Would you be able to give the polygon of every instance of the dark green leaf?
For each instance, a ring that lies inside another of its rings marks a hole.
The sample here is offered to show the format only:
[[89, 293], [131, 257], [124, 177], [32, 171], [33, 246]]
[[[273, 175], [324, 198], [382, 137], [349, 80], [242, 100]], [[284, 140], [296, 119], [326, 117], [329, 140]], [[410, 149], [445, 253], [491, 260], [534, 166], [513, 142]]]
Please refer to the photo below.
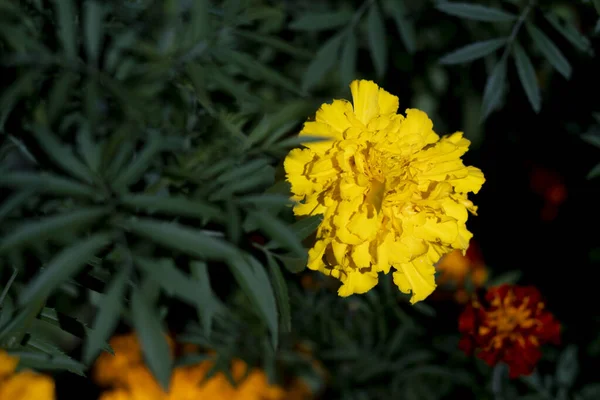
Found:
[[149, 368], [164, 390], [168, 392], [171, 376], [172, 362], [170, 351], [162, 325], [157, 312], [142, 292], [138, 289], [133, 290], [131, 305], [131, 313], [135, 330], [140, 341], [145, 360]]
[[248, 214], [254, 219], [257, 226], [275, 242], [296, 254], [299, 257], [304, 257], [306, 254], [306, 250], [302, 245], [295, 232], [291, 228], [275, 217], [261, 210], [262, 211], [253, 211]]
[[450, 15], [468, 19], [480, 21], [495, 22], [510, 21], [516, 19], [516, 16], [502, 10], [478, 4], [445, 1], [436, 3], [436, 9]]
[[531, 23], [527, 23], [526, 27], [535, 45], [553, 67], [566, 78], [569, 79], [571, 75], [571, 67], [569, 63], [555, 44], [539, 29]]
[[587, 133], [581, 136], [581, 139], [590, 144], [598, 148], [600, 148], [600, 131], [598, 132], [593, 132]]
[[307, 13], [300, 16], [290, 23], [289, 28], [293, 30], [314, 31], [328, 30], [347, 25], [354, 14], [347, 10], [338, 10], [340, 11]]
[[481, 120], [485, 120], [489, 115], [493, 111], [499, 106], [502, 99], [502, 97], [506, 84], [506, 64], [504, 60], [501, 60], [494, 68], [488, 78], [484, 90], [481, 111]]
[[24, 190], [22, 191], [16, 192], [12, 195], [4, 200], [0, 205], [0, 221], [9, 216], [29, 199], [32, 197], [33, 192], [28, 190]]
[[75, 6], [72, 0], [54, 0], [55, 9], [57, 14], [58, 24], [59, 29], [58, 32], [60, 40], [67, 57], [73, 59], [77, 59], [78, 50], [76, 30], [77, 32], [75, 17]]
[[139, 257], [134, 258], [136, 264], [149, 278], [153, 280], [164, 290], [171, 296], [177, 297], [193, 305], [197, 305], [199, 293], [192, 280], [175, 266], [173, 259], [165, 259], [155, 260]]
[[296, 57], [304, 59], [311, 59], [314, 55], [310, 51], [297, 47], [284, 40], [278, 38], [274, 36], [265, 35], [257, 32], [237, 30], [236, 34], [241, 37], [257, 43], [289, 54]]
[[304, 240], [316, 231], [323, 219], [323, 215], [314, 215], [312, 216], [304, 217], [295, 222], [291, 227], [291, 228], [295, 233], [299, 240]]
[[65, 71], [58, 76], [50, 91], [48, 102], [48, 120], [53, 123], [68, 103], [70, 97], [70, 93], [77, 80], [77, 76]]
[[513, 53], [515, 58], [515, 62], [519, 78], [529, 101], [534, 111], [538, 113], [541, 107], [541, 103], [540, 92], [535, 71], [530, 59], [522, 48], [516, 41], [513, 47]]
[[77, 137], [78, 150], [88, 167], [95, 173], [99, 172], [101, 164], [102, 146], [94, 141], [90, 126], [90, 125], [87, 121], [81, 125]]
[[385, 27], [385, 23], [378, 6], [375, 1], [370, 7], [367, 16], [367, 37], [370, 51], [377, 74], [380, 78], [384, 76], [387, 69], [387, 48]]
[[509, 271], [500, 275], [496, 277], [492, 277], [487, 284], [488, 287], [496, 286], [504, 284], [514, 284], [518, 282], [522, 274], [521, 271], [516, 270], [514, 271]]
[[67, 173], [88, 183], [92, 182], [93, 178], [88, 167], [84, 164], [75, 156], [70, 148], [60, 142], [59, 140], [48, 128], [40, 126], [35, 126], [32, 131], [32, 132], [46, 153], [54, 163], [59, 166]]
[[302, 81], [302, 89], [305, 91], [309, 91], [322, 81], [327, 72], [332, 69], [336, 62], [342, 41], [343, 37], [342, 35], [335, 35], [325, 42], [323, 46], [319, 50], [313, 60], [308, 66], [304, 73]]
[[95, 198], [96, 194], [92, 188], [76, 181], [47, 173], [38, 174], [34, 173], [14, 172], [12, 173], [0, 175], [0, 187], [8, 187], [28, 189], [43, 192], [50, 193], [61, 196], [67, 196]]
[[287, 196], [279, 194], [274, 194], [264, 193], [266, 194], [253, 195], [249, 195], [242, 197], [238, 200], [238, 204], [243, 205], [241, 206], [251, 205], [258, 208], [269, 209], [277, 209], [286, 206], [290, 206], [295, 203]]
[[291, 332], [291, 310], [288, 292], [287, 283], [277, 262], [268, 250], [263, 251], [266, 256], [270, 272], [272, 285], [273, 285], [277, 301], [282, 332]]
[[6, 251], [32, 241], [40, 241], [59, 233], [63, 230], [68, 229], [72, 231], [83, 225], [90, 224], [109, 212], [109, 209], [102, 207], [94, 207], [92, 208], [82, 209], [53, 216], [44, 218], [37, 221], [27, 222], [17, 227], [0, 241], [0, 254]]
[[95, 65], [97, 65], [102, 43], [104, 33], [103, 30], [103, 22], [105, 11], [104, 6], [97, 0], [87, 0], [84, 5], [84, 17], [83, 21], [84, 31], [85, 46], [88, 59]]
[[308, 143], [331, 140], [331, 137], [327, 137], [323, 136], [322, 137], [309, 135], [301, 135], [297, 136], [294, 136], [283, 140], [277, 143], [274, 147], [277, 148], [294, 148], [298, 146], [303, 144]]
[[570, 345], [565, 349], [564, 349], [557, 360], [556, 369], [556, 380], [559, 386], [562, 387], [571, 388], [579, 371], [579, 367], [577, 355], [577, 347], [574, 345]]
[[258, 261], [250, 255], [246, 254], [239, 254], [235, 257], [231, 257], [228, 263], [237, 282], [253, 304], [271, 332], [273, 348], [276, 348], [278, 341], [278, 317], [275, 297], [268, 276]]
[[341, 84], [345, 87], [349, 85], [351, 81], [355, 79], [356, 75], [356, 67], [358, 47], [355, 33], [351, 30], [350, 30], [342, 47], [342, 54], [340, 62], [340, 74]]
[[131, 270], [127, 266], [123, 266], [107, 287], [106, 291], [100, 301], [93, 328], [89, 335], [86, 339], [83, 348], [83, 360], [85, 364], [90, 365], [95, 358], [98, 352], [105, 347], [108, 340], [113, 333], [117, 325], [121, 315], [126, 286]]
[[394, 19], [396, 27], [405, 46], [409, 53], [412, 54], [416, 51], [416, 33], [413, 21], [408, 18], [404, 1], [406, 0], [394, 0], [387, 3], [390, 13]]
[[118, 192], [122, 192], [126, 190], [128, 186], [138, 181], [154, 160], [157, 155], [162, 149], [161, 141], [162, 141], [160, 134], [152, 130], [151, 132], [145, 146], [140, 153], [136, 155], [126, 169], [117, 176], [112, 185], [113, 189]]
[[586, 177], [588, 180], [596, 178], [599, 176], [600, 176], [600, 163], [599, 163], [589, 171]]
[[166, 247], [183, 252], [202, 259], [215, 260], [226, 260], [237, 253], [237, 248], [225, 241], [208, 235], [198, 230], [194, 229], [175, 223], [169, 223], [146, 218], [135, 218], [124, 223], [125, 228], [140, 236], [150, 239]]
[[33, 69], [22, 74], [8, 85], [4, 86], [0, 98], [0, 131], [3, 131], [5, 123], [13, 109], [21, 98], [29, 95], [34, 89], [40, 77], [40, 71], [36, 69]]
[[224, 183], [249, 177], [254, 174], [265, 166], [270, 164], [270, 160], [263, 158], [259, 158], [250, 161], [238, 167], [233, 168], [217, 177], [216, 182], [222, 184]]
[[52, 355], [40, 352], [24, 351], [11, 351], [10, 354], [19, 358], [19, 366], [25, 368], [37, 370], [67, 370], [81, 376], [85, 376], [86, 366], [66, 355]]
[[211, 31], [209, 11], [210, 5], [208, 0], [196, 0], [192, 2], [191, 15], [191, 20], [189, 26], [192, 35], [190, 35], [194, 42], [206, 39]]
[[545, 14], [546, 18], [555, 29], [559, 32], [570, 42], [581, 51], [586, 52], [591, 52], [591, 45], [589, 40], [579, 32], [577, 28], [569, 21], [565, 21], [565, 24], [561, 23], [560, 18], [555, 14], [550, 12]]
[[198, 199], [189, 199], [185, 197], [175, 197], [154, 195], [138, 194], [133, 194], [129, 195], [125, 195], [120, 198], [120, 204], [126, 207], [137, 209], [139, 208], [144, 209], [152, 213], [157, 212], [162, 214], [169, 215], [220, 221], [223, 220], [222, 211], [208, 202]]
[[212, 321], [220, 305], [211, 288], [209, 275], [206, 263], [198, 261], [192, 261], [190, 264], [191, 272], [195, 282], [198, 286], [198, 297], [197, 311], [206, 337], [210, 337], [212, 329]]
[[111, 242], [112, 234], [96, 234], [69, 247], [63, 250], [54, 257], [43, 270], [36, 275], [20, 294], [18, 303], [22, 306], [45, 298], [50, 294], [62, 283], [77, 273], [86, 263], [86, 262], [100, 250]]
[[439, 61], [442, 64], [450, 65], [455, 64], [466, 63], [481, 58], [490, 54], [497, 50], [506, 44], [507, 40], [506, 38], [498, 38], [472, 43], [453, 51], [443, 56]]
[[264, 141], [264, 145], [267, 146], [274, 142], [287, 133], [289, 133], [300, 120], [305, 118], [314, 107], [311, 103], [304, 100], [297, 100], [285, 104], [280, 107], [276, 113], [266, 115], [254, 129], [248, 134], [248, 146]]
[[290, 272], [296, 274], [305, 270], [307, 266], [308, 258], [307, 256], [303, 257], [299, 257], [288, 254], [286, 255], [272, 254], [281, 261], [286, 269]]

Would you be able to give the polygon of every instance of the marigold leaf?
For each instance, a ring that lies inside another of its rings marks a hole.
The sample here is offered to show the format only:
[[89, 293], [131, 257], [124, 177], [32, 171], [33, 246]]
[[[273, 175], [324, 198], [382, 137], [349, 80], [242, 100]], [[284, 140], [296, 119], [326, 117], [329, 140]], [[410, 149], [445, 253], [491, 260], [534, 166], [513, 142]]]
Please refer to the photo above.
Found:
[[285, 333], [291, 332], [291, 309], [290, 304], [287, 284], [279, 265], [271, 253], [267, 249], [264, 252], [266, 256], [271, 278], [271, 280], [275, 293], [279, 314], [281, 330]]
[[40, 173], [13, 172], [11, 173], [0, 175], [0, 187], [10, 187], [28, 189], [34, 190], [40, 192], [50, 193], [61, 196], [67, 196], [95, 198], [97, 193], [90, 187], [76, 181], [47, 173]]
[[439, 63], [447, 65], [465, 63], [487, 56], [500, 48], [506, 44], [507, 40], [506, 38], [498, 38], [472, 43], [449, 53], [440, 58]]
[[78, 79], [76, 75], [65, 71], [66, 72], [61, 73], [52, 86], [50, 90], [47, 108], [47, 113], [49, 122], [54, 122], [64, 108], [68, 103], [70, 92]]
[[526, 23], [527, 30], [535, 45], [553, 67], [562, 75], [569, 80], [570, 78], [572, 70], [570, 64], [555, 44], [539, 29], [531, 23]]
[[88, 260], [104, 247], [108, 245], [112, 239], [112, 235], [105, 233], [99, 233], [80, 241], [58, 253], [27, 285], [20, 294], [18, 302], [21, 306], [32, 303], [45, 298], [50, 294], [62, 283], [74, 275], [86, 264]]
[[120, 204], [126, 207], [136, 209], [140, 208], [146, 210], [151, 213], [158, 213], [168, 215], [219, 221], [223, 221], [222, 211], [210, 203], [200, 199], [190, 199], [182, 196], [178, 197], [144, 194], [123, 195], [119, 200]]
[[111, 281], [107, 287], [105, 293], [98, 306], [98, 311], [94, 322], [93, 329], [87, 337], [83, 346], [83, 360], [85, 364], [90, 365], [95, 358], [98, 352], [105, 347], [108, 340], [113, 333], [117, 325], [121, 315], [124, 297], [129, 277], [131, 270], [125, 265]]
[[320, 48], [312, 62], [310, 63], [305, 71], [302, 81], [302, 87], [303, 91], [309, 91], [322, 81], [327, 72], [335, 65], [342, 42], [343, 36], [338, 34], [332, 37], [324, 43], [324, 45]]
[[158, 317], [158, 313], [140, 289], [134, 289], [132, 294], [131, 307], [131, 315], [136, 333], [139, 338], [146, 363], [159, 383], [165, 391], [169, 390], [172, 365], [172, 361], [168, 344], [166, 338], [166, 334]]
[[554, 13], [549, 12], [545, 14], [545, 17], [555, 29], [559, 32], [572, 44], [582, 52], [592, 52], [591, 45], [590, 41], [585, 36], [581, 34], [571, 21], [565, 20], [563, 24], [560, 18]]
[[497, 22], [510, 21], [516, 19], [516, 16], [505, 11], [484, 5], [459, 2], [453, 2], [445, 1], [436, 3], [436, 9], [450, 15], [473, 20], [489, 22]]
[[[276, 258], [280, 260], [288, 271], [294, 274], [300, 273], [306, 269], [308, 260], [307, 256], [303, 257], [299, 257], [289, 254], [279, 255], [281, 254], [273, 254]], [[269, 248], [266, 245], [265, 248]]]
[[579, 371], [579, 365], [577, 355], [577, 346], [573, 345], [568, 345], [561, 353], [558, 358], [556, 368], [556, 382], [560, 387], [571, 388]]
[[112, 186], [115, 191], [122, 192], [126, 190], [128, 186], [138, 181], [143, 174], [148, 168], [158, 153], [162, 150], [161, 137], [156, 131], [151, 131], [145, 146], [140, 153], [136, 155], [124, 171], [123, 171], [114, 179]]
[[78, 50], [76, 30], [75, 11], [75, 7], [72, 0], [54, 0], [55, 10], [57, 14], [58, 26], [59, 28], [58, 33], [60, 41], [67, 56], [72, 59], [77, 59]]
[[347, 34], [342, 49], [342, 53], [340, 63], [340, 75], [341, 85], [346, 86], [356, 77], [356, 66], [358, 47], [356, 36], [353, 30], [350, 30]]
[[194, 280], [198, 286], [199, 297], [197, 305], [197, 312], [206, 337], [210, 337], [212, 330], [212, 322], [219, 308], [220, 304], [218, 301], [211, 288], [209, 275], [206, 263], [199, 261], [193, 261], [190, 263], [191, 273]]
[[304, 257], [306, 254], [306, 250], [303, 246], [296, 233], [291, 227], [286, 225], [282, 221], [262, 210], [260, 211], [250, 211], [249, 216], [253, 218], [259, 229], [269, 236], [272, 240], [280, 246], [285, 248], [291, 251], [299, 257]]
[[499, 106], [502, 98], [506, 83], [506, 64], [502, 59], [494, 68], [488, 78], [484, 90], [481, 111], [481, 121], [485, 120], [489, 115], [493, 111]]
[[345, 9], [331, 12], [307, 13], [301, 15], [289, 24], [289, 28], [292, 30], [311, 31], [317, 31], [328, 30], [347, 25], [354, 14], [350, 11]]
[[309, 59], [313, 57], [313, 53], [305, 49], [297, 47], [284, 40], [280, 39], [275, 36], [266, 35], [256, 32], [241, 30], [236, 30], [235, 33], [239, 36], [246, 39], [280, 51], [302, 59]]
[[26, 243], [34, 241], [40, 241], [57, 234], [66, 229], [73, 230], [84, 225], [89, 224], [98, 219], [109, 212], [109, 209], [105, 207], [93, 207], [64, 213], [40, 219], [39, 221], [26, 222], [17, 227], [0, 241], [0, 253], [4, 253], [8, 250], [18, 247]]
[[600, 176], [600, 163], [599, 163], [591, 169], [588, 173], [586, 177], [588, 180], [596, 178]]
[[14, 193], [14, 194], [4, 200], [0, 205], [0, 221], [7, 217], [11, 215], [12, 212], [16, 210], [28, 200], [32, 197], [33, 192], [28, 190], [23, 190]]
[[87, 121], [81, 125], [78, 132], [77, 139], [78, 150], [87, 165], [94, 173], [99, 173], [102, 161], [102, 143], [96, 143], [93, 138], [89, 123]]
[[537, 81], [537, 77], [533, 66], [529, 58], [518, 42], [515, 42], [513, 48], [513, 54], [515, 58], [516, 69], [521, 83], [529, 101], [533, 109], [536, 113], [539, 113], [541, 106], [541, 100], [539, 87]]
[[387, 58], [388, 58], [386, 41], [385, 24], [378, 5], [375, 1], [369, 8], [367, 16], [367, 37], [369, 46], [376, 72], [380, 78], [384, 76], [387, 69]]
[[415, 27], [413, 21], [408, 17], [405, 5], [404, 0], [394, 0], [386, 2], [387, 9], [387, 13], [393, 16], [397, 30], [404, 45], [410, 54], [414, 54], [416, 50], [416, 36]]
[[321, 223], [323, 219], [323, 215], [313, 215], [298, 220], [291, 225], [291, 229], [296, 233], [297, 237], [301, 240], [305, 239], [315, 232], [318, 227]]
[[237, 248], [225, 241], [208, 235], [198, 230], [190, 228], [180, 224], [160, 221], [148, 218], [134, 218], [123, 223], [125, 228], [138, 235], [152, 240], [164, 246], [202, 259], [213, 260], [226, 260], [237, 254]]
[[12, 350], [8, 353], [19, 358], [19, 363], [20, 367], [38, 370], [67, 370], [80, 376], [85, 377], [86, 366], [70, 357], [66, 355], [53, 354], [53, 355], [41, 352]]
[[88, 59], [95, 65], [97, 65], [101, 48], [103, 36], [103, 22], [105, 11], [105, 7], [96, 0], [89, 0], [84, 3], [84, 16], [83, 20], [85, 47]]
[[197, 305], [199, 293], [190, 277], [178, 269], [175, 265], [173, 259], [166, 259], [154, 260], [142, 257], [134, 257], [135, 264], [151, 279], [155, 281], [162, 289], [166, 291], [168, 295], [177, 297], [186, 302], [192, 305]]

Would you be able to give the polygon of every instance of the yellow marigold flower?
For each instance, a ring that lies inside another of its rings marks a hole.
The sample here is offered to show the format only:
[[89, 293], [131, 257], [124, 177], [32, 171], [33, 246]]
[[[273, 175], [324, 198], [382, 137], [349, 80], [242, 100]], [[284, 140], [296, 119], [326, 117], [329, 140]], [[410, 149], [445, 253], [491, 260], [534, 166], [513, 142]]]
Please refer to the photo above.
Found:
[[18, 363], [18, 358], [12, 356], [0, 349], [0, 399], [21, 400], [55, 400], [55, 385], [53, 379], [47, 376], [41, 375], [28, 370], [16, 373], [15, 370]]
[[0, 380], [5, 378], [12, 374], [15, 370], [18, 363], [18, 358], [11, 356], [3, 350], [0, 350]]
[[466, 228], [468, 212], [475, 213], [477, 209], [467, 197], [468, 192], [477, 193], [485, 180], [480, 169], [465, 166], [460, 158], [468, 149], [470, 143], [460, 132], [441, 138], [433, 131], [433, 124], [424, 112], [414, 109], [406, 109], [406, 116], [397, 113], [399, 100], [369, 80], [351, 82], [353, 104], [344, 100], [334, 100], [332, 104], [323, 104], [316, 114], [315, 120], [305, 123], [300, 135], [323, 136], [329, 140], [304, 144], [305, 148], [291, 150], [283, 165], [296, 203], [294, 211], [297, 216], [323, 214], [323, 220], [317, 231], [317, 241], [309, 252], [308, 267], [339, 279], [343, 283], [337, 293], [344, 297], [356, 293], [365, 293], [377, 284], [379, 272], [387, 273], [394, 267], [393, 280], [403, 293], [412, 293], [411, 303], [423, 300], [435, 289], [434, 266], [441, 256], [455, 249], [466, 249], [472, 235]]

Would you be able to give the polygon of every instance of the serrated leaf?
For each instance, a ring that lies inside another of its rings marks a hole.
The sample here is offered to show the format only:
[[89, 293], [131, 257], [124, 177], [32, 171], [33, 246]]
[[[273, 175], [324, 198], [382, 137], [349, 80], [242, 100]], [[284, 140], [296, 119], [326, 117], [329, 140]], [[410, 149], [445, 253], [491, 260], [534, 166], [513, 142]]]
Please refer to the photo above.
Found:
[[151, 131], [149, 138], [141, 152], [136, 155], [124, 171], [121, 171], [115, 179], [112, 184], [113, 189], [118, 192], [122, 192], [126, 190], [128, 186], [138, 181], [158, 154], [162, 149], [161, 140], [161, 135], [154, 131]]
[[535, 71], [530, 59], [529, 58], [518, 42], [514, 42], [513, 51], [517, 72], [521, 83], [529, 101], [533, 109], [536, 113], [539, 113], [541, 106], [540, 92]]
[[90, 124], [86, 121], [80, 126], [77, 137], [78, 150], [88, 167], [95, 173], [99, 172], [101, 164], [102, 146], [94, 141], [90, 127]]
[[281, 261], [286, 269], [290, 272], [296, 274], [305, 270], [307, 266], [308, 258], [307, 256], [303, 257], [299, 257], [287, 254], [288, 255], [273, 254], [277, 259]]
[[562, 75], [569, 80], [572, 71], [569, 63], [558, 48], [543, 32], [531, 23], [526, 23], [527, 30], [535, 45], [553, 67]]
[[237, 248], [225, 241], [208, 235], [198, 230], [190, 228], [180, 224], [165, 222], [147, 218], [135, 218], [123, 223], [124, 227], [137, 235], [150, 239], [168, 248], [174, 249], [202, 259], [213, 260], [226, 260], [237, 254]]
[[64, 50], [67, 56], [73, 60], [77, 58], [77, 43], [75, 13], [75, 6], [72, 0], [54, 0], [55, 9], [57, 14], [58, 26], [58, 34]]
[[245, 178], [250, 176], [254, 174], [265, 166], [270, 164], [270, 160], [263, 158], [259, 158], [250, 161], [238, 167], [235, 167], [224, 173], [219, 175], [215, 181], [222, 184], [228, 182]]
[[436, 3], [436, 9], [450, 15], [473, 20], [491, 22], [497, 22], [510, 21], [516, 19], [516, 16], [505, 11], [495, 8], [478, 4], [445, 1]]
[[123, 195], [119, 200], [120, 204], [126, 207], [135, 209], [139, 208], [144, 209], [151, 213], [158, 213], [168, 215], [219, 221], [223, 221], [222, 211], [210, 203], [200, 199], [189, 199], [182, 196], [178, 197], [140, 194]]
[[47, 173], [35, 173], [14, 172], [0, 175], [0, 187], [9, 187], [27, 189], [41, 192], [50, 193], [61, 196], [68, 196], [92, 198], [96, 198], [96, 192], [90, 187], [76, 181]]
[[591, 45], [589, 40], [577, 30], [577, 29], [571, 22], [567, 20], [564, 24], [560, 21], [559, 17], [553, 13], [549, 12], [545, 14], [545, 17], [555, 29], [559, 32], [572, 44], [577, 48], [584, 52], [591, 52]]
[[600, 176], [600, 163], [599, 163], [589, 171], [586, 177], [588, 180], [596, 178], [599, 176]]
[[263, 193], [265, 194], [250, 195], [244, 196], [240, 198], [237, 202], [242, 206], [251, 205], [258, 208], [271, 209], [275, 208], [276, 209], [281, 208], [285, 206], [290, 206], [294, 204], [294, 202], [288, 196], [279, 194]]
[[60, 214], [49, 217], [43, 218], [37, 221], [27, 222], [15, 228], [0, 241], [0, 254], [29, 242], [43, 240], [65, 229], [74, 230], [83, 225], [90, 224], [109, 212], [109, 209], [105, 207], [93, 207]]
[[335, 65], [342, 41], [343, 36], [339, 35], [335, 35], [325, 42], [323, 46], [319, 50], [313, 60], [308, 66], [304, 73], [302, 80], [302, 87], [303, 91], [309, 91], [322, 81], [327, 72]]
[[506, 44], [507, 40], [506, 38], [498, 38], [483, 41], [475, 42], [460, 48], [449, 53], [440, 58], [439, 63], [447, 65], [465, 63], [487, 56], [500, 48]]
[[166, 391], [168, 391], [171, 377], [172, 362], [170, 351], [162, 325], [157, 312], [144, 295], [142, 291], [134, 288], [131, 303], [131, 313], [135, 330], [140, 342], [146, 363], [161, 386]]
[[328, 30], [347, 25], [354, 14], [347, 10], [338, 10], [340, 11], [307, 13], [301, 15], [289, 24], [289, 28], [292, 30], [313, 31], [317, 31]]
[[384, 76], [387, 69], [387, 51], [385, 27], [385, 21], [384, 21], [378, 6], [375, 1], [369, 8], [367, 16], [367, 36], [369, 47], [371, 53], [374, 66], [377, 74], [380, 78]]
[[72, 150], [62, 143], [59, 140], [47, 127], [39, 126], [33, 126], [32, 132], [46, 153], [53, 162], [67, 173], [88, 183], [93, 182], [93, 177], [88, 167], [84, 164], [73, 154]]
[[10, 351], [10, 354], [19, 358], [19, 366], [22, 367], [37, 370], [67, 370], [81, 376], [85, 377], [86, 366], [66, 355], [52, 355], [41, 352], [23, 351], [16, 350], [18, 351]]
[[353, 30], [350, 30], [347, 35], [342, 48], [342, 53], [340, 63], [340, 75], [341, 85], [346, 86], [356, 77], [356, 67], [358, 47], [357, 43], [356, 36]]
[[203, 328], [206, 337], [210, 337], [212, 329], [212, 321], [217, 312], [220, 305], [211, 288], [209, 275], [206, 263], [198, 261], [191, 261], [190, 264], [191, 273], [195, 282], [197, 283], [199, 296], [198, 303], [197, 312]]
[[415, 27], [413, 21], [408, 18], [404, 1], [406, 0], [393, 0], [386, 3], [388, 7], [389, 12], [394, 19], [397, 30], [406, 48], [411, 55], [416, 51], [416, 36]]
[[113, 235], [100, 233], [80, 241], [58, 253], [27, 285], [20, 294], [19, 299], [19, 305], [29, 304], [45, 298], [50, 294], [62, 283], [78, 272], [85, 265], [87, 261], [99, 251], [110, 243]]
[[279, 265], [272, 255], [267, 249], [264, 252], [266, 256], [272, 283], [277, 301], [281, 328], [282, 332], [286, 333], [291, 332], [291, 309], [290, 304], [287, 284]]
[[323, 215], [314, 215], [312, 216], [304, 217], [298, 220], [293, 224], [292, 223], [291, 228], [295, 233], [299, 240], [304, 240], [316, 231], [323, 219]]
[[506, 82], [506, 64], [502, 59], [494, 68], [488, 78], [484, 90], [481, 111], [481, 121], [485, 120], [489, 115], [493, 111], [498, 107], [501, 101]]
[[278, 317], [275, 297], [268, 276], [258, 261], [248, 254], [239, 254], [227, 261], [237, 282], [253, 304], [257, 309], [259, 314], [271, 332], [272, 345], [276, 349], [278, 341]]
[[258, 227], [275, 242], [280, 246], [289, 250], [299, 257], [303, 257], [306, 255], [306, 251], [298, 237], [292, 228], [285, 224], [280, 220], [264, 211], [260, 210], [261, 211], [251, 211], [249, 215], [255, 222]]
[[248, 146], [264, 141], [264, 146], [268, 146], [287, 133], [289, 133], [300, 120], [306, 118], [306, 116], [313, 108], [313, 103], [303, 100], [298, 100], [287, 103], [280, 107], [276, 113], [266, 115], [248, 136]]
[[127, 266], [123, 266], [117, 274], [108, 285], [98, 307], [97, 314], [94, 321], [93, 329], [85, 340], [83, 348], [83, 360], [85, 364], [90, 365], [100, 350], [104, 348], [110, 337], [113, 333], [120, 319], [127, 282], [131, 271]]
[[191, 278], [176, 267], [174, 263], [173, 259], [166, 259], [154, 260], [142, 257], [134, 257], [135, 264], [144, 271], [147, 276], [154, 281], [171, 296], [177, 297], [192, 305], [198, 305], [198, 292]]
[[89, 0], [84, 3], [84, 16], [83, 20], [85, 47], [88, 59], [95, 65], [97, 65], [99, 57], [104, 33], [103, 30], [103, 22], [105, 11], [105, 7], [96, 0]]
[[304, 135], [298, 135], [300, 136], [295, 136], [287, 138], [279, 142], [273, 146], [274, 148], [283, 149], [295, 148], [295, 147], [309, 143], [331, 140], [331, 137], [320, 136]]

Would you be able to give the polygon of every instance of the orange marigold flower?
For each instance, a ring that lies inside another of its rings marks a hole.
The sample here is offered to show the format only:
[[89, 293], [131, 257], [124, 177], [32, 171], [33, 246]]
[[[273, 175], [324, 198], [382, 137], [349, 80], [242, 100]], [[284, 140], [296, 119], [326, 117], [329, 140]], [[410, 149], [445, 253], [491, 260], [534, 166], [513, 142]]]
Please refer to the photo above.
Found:
[[39, 400], [55, 400], [55, 384], [52, 378], [48, 376], [35, 373], [29, 370], [18, 372], [14, 372], [18, 363], [18, 358], [11, 356], [0, 348], [0, 400], [28, 400], [32, 399]]
[[457, 302], [464, 304], [469, 300], [468, 287], [467, 283], [470, 282], [474, 289], [482, 288], [486, 282], [488, 277], [488, 270], [485, 264], [477, 243], [472, 240], [464, 255], [462, 250], [455, 250], [442, 257], [436, 266], [436, 269], [440, 274], [438, 281], [442, 288], [451, 288], [454, 292], [454, 297]]
[[489, 288], [482, 303], [476, 299], [466, 307], [459, 319], [459, 330], [463, 335], [459, 344], [459, 348], [469, 355], [475, 353], [481, 359], [491, 366], [504, 361], [509, 367], [509, 374], [511, 378], [530, 374], [541, 357], [540, 346], [546, 343], [558, 344], [560, 340], [560, 325], [551, 313], [546, 310], [539, 291], [535, 287], [503, 284], [505, 285]]

